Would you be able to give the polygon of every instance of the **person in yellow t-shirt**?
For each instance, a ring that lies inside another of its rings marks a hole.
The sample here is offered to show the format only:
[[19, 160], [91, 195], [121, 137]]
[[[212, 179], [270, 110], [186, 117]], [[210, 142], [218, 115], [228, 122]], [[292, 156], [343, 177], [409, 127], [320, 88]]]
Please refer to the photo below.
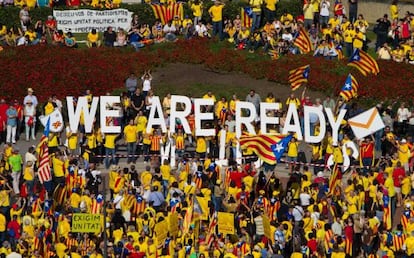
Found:
[[96, 47], [100, 47], [101, 43], [101, 40], [99, 39], [99, 35], [96, 29], [92, 29], [92, 31], [88, 33], [87, 38], [86, 44], [88, 48]]
[[25, 168], [24, 167], [23, 178], [24, 179], [26, 184], [28, 193], [32, 194], [34, 186], [34, 171], [32, 165], [33, 167], [33, 163], [32, 161], [28, 161]]
[[213, 32], [213, 37], [215, 37], [218, 33], [219, 35], [220, 40], [223, 40], [223, 26], [222, 19], [223, 9], [225, 5], [218, 0], [216, 0], [215, 2], [214, 0], [214, 5], [209, 8], [208, 12], [212, 20]]
[[361, 32], [359, 28], [356, 28], [355, 30], [355, 34], [353, 40], [353, 48], [356, 49], [362, 49], [365, 41], [365, 37], [364, 33]]
[[196, 152], [198, 156], [202, 159], [204, 159], [206, 156], [207, 147], [207, 143], [205, 138], [206, 137], [200, 136], [196, 138]]
[[106, 169], [110, 168], [110, 164], [115, 164], [116, 162], [115, 156], [116, 148], [116, 139], [118, 138], [119, 134], [112, 133], [109, 134], [105, 134], [104, 136], [105, 144], [104, 142], [105, 152], [105, 161], [104, 161]]
[[136, 154], [136, 149], [138, 138], [138, 133], [136, 125], [134, 125], [134, 121], [132, 118], [124, 129], [123, 134], [124, 132], [124, 138], [125, 142], [127, 145], [127, 152], [128, 156], [127, 161], [128, 164], [136, 161], [135, 152]]
[[264, 13], [266, 20], [267, 21], [271, 23], [273, 22], [276, 16], [276, 6], [279, 0], [265, 0], [265, 6]]
[[356, 33], [352, 24], [350, 24], [343, 33], [343, 35], [345, 46], [345, 52], [347, 57], [351, 57], [353, 53], [353, 42]]
[[398, 5], [398, 0], [393, 0], [390, 6], [390, 14], [391, 20], [395, 20], [396, 18], [398, 21], [399, 15], [399, 9], [397, 3]]
[[197, 23], [201, 20], [203, 12], [203, 7], [202, 3], [198, 0], [196, 0], [191, 4], [190, 8], [194, 17], [194, 25], [199, 24]]
[[52, 161], [54, 177], [54, 182], [57, 184], [55, 185], [59, 184], [64, 185], [65, 183], [65, 171], [66, 171], [65, 167], [65, 163], [63, 157], [60, 152], [57, 152], [53, 158]]
[[292, 137], [289, 143], [288, 142], [287, 160], [288, 164], [287, 164], [290, 171], [293, 171], [293, 167], [294, 167], [297, 160], [299, 149], [299, 145], [295, 137]]

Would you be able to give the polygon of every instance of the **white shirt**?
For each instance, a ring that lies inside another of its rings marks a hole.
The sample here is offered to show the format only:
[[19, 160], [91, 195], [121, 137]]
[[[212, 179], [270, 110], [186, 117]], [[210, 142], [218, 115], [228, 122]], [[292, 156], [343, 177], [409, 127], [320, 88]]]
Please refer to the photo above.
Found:
[[35, 114], [35, 106], [33, 105], [25, 105], [25, 112], [26, 116], [34, 116]]
[[121, 203], [123, 199], [123, 195], [119, 194], [117, 194], [114, 199], [113, 202], [115, 205], [115, 209], [121, 209]]
[[[33, 161], [31, 162], [35, 163], [37, 160], [36, 156], [29, 152], [26, 152], [25, 155], [25, 162], [27, 163], [29, 161]], [[34, 166], [34, 164], [32, 165]]]
[[299, 197], [300, 198], [301, 206], [308, 206], [310, 203], [311, 196], [307, 193], [301, 193]]
[[397, 110], [398, 122], [400, 122], [407, 121], [411, 114], [410, 113], [408, 109], [409, 108], [400, 108]]
[[163, 32], [166, 33], [175, 33], [176, 31], [176, 30], [175, 26], [171, 24], [169, 27], [168, 24], [166, 24], [163, 29]]
[[329, 16], [329, 12], [330, 2], [326, 1], [322, 1], [324, 2], [321, 2], [321, 6], [320, 13], [321, 16]]
[[294, 221], [297, 222], [301, 221], [303, 218], [304, 213], [303, 208], [297, 205], [293, 208], [292, 212], [293, 218], [294, 216]]
[[34, 95], [27, 95], [24, 99], [23, 104], [26, 105], [28, 101], [29, 103], [30, 101], [32, 102], [34, 107], [36, 107], [38, 105], [38, 101], [36, 96]]
[[22, 258], [22, 255], [19, 254], [15, 252], [13, 252], [9, 254], [5, 257], [8, 258]]
[[198, 35], [203, 36], [207, 31], [207, 29], [205, 25], [204, 24], [200, 25], [197, 24], [195, 27], [195, 31], [196, 31]]
[[142, 77], [143, 83], [143, 89], [141, 90], [146, 91], [152, 90], [151, 89], [151, 79], [143, 79]]
[[337, 235], [342, 236], [342, 225], [336, 221], [332, 224], [332, 226], [331, 227], [334, 234]]

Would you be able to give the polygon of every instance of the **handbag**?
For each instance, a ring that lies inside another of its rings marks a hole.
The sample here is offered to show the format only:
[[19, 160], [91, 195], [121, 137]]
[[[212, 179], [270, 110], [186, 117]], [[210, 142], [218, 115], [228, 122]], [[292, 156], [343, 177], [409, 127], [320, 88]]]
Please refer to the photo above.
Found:
[[392, 29], [388, 31], [388, 37], [389, 37], [393, 39], [395, 38], [395, 36], [394, 29], [393, 31]]
[[30, 127], [32, 127], [34, 123], [34, 119], [33, 116], [30, 116], [27, 122], [27, 125]]

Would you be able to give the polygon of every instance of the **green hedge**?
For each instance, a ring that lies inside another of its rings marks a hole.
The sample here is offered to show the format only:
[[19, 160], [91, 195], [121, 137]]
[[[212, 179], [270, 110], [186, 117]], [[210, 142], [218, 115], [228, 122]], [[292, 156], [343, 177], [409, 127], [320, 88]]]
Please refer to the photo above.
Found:
[[[150, 6], [146, 4], [122, 4], [121, 7], [138, 14], [142, 24], [152, 24], [156, 21], [152, 10]], [[5, 8], [0, 8], [0, 24], [5, 24], [8, 28], [12, 26], [16, 27], [20, 26], [19, 17], [19, 13], [20, 9], [17, 7], [9, 7]], [[288, 10], [294, 17], [302, 13], [302, 0], [281, 0], [277, 6], [277, 17], [280, 17], [283, 10]], [[227, 2], [223, 12], [224, 17], [234, 19], [237, 14], [240, 14], [240, 8], [247, 5], [245, 2]], [[30, 15], [32, 18], [33, 25], [38, 20], [46, 20], [48, 15], [52, 15], [53, 9], [51, 8], [36, 8], [30, 11]], [[213, 3], [212, 1], [208, 1], [205, 5], [205, 10], [203, 14], [203, 18], [206, 22], [210, 20], [207, 10]], [[188, 4], [184, 4], [184, 13], [192, 17]], [[82, 7], [87, 8], [93, 9], [90, 7]]]

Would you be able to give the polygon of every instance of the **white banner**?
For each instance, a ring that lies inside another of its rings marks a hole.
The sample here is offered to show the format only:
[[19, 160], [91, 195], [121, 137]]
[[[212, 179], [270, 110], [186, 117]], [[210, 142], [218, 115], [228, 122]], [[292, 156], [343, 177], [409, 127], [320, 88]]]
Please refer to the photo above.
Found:
[[80, 10], [65, 10], [61, 11], [57, 10], [53, 10], [53, 15], [57, 21], [57, 28], [66, 32], [70, 31], [74, 33], [87, 33], [94, 29], [95, 29], [99, 32], [103, 32], [110, 26], [117, 30], [118, 28], [122, 28], [129, 31], [133, 12], [131, 12], [126, 9], [100, 10], [78, 9]]

